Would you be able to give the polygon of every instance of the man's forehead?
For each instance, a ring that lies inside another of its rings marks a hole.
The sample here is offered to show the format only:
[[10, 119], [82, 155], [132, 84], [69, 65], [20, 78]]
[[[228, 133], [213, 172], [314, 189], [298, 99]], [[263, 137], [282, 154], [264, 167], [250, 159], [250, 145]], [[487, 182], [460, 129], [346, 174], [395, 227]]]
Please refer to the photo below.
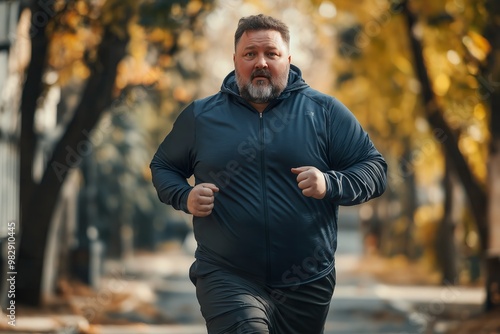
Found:
[[244, 45], [245, 43], [245, 48], [252, 47], [262, 46], [262, 45], [270, 47], [275, 47], [281, 44], [285, 45], [281, 35], [278, 31], [274, 30], [246, 30], [242, 35], [238, 43], [240, 45], [242, 41]]

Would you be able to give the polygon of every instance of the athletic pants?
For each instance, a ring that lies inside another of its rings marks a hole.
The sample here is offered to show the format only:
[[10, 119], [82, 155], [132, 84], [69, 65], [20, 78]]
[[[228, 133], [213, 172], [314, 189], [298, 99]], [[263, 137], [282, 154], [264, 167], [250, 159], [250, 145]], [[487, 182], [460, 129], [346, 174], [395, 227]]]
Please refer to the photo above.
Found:
[[335, 286], [335, 269], [331, 273], [324, 277], [312, 282], [292, 287], [274, 288], [255, 282], [224, 269], [210, 265], [213, 268], [202, 275], [190, 273], [191, 279], [196, 286], [196, 294], [209, 334], [255, 334], [259, 333], [280, 334], [322, 334], [328, 312], [331, 299]]

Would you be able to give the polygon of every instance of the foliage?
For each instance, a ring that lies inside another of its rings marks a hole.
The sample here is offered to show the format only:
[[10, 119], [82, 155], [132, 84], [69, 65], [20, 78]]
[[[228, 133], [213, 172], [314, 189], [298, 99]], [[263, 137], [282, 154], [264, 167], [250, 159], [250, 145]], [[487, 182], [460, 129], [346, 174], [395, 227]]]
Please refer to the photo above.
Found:
[[59, 10], [56, 15], [55, 24], [50, 28], [51, 42], [49, 64], [50, 68], [58, 73], [59, 77], [58, 84], [65, 85], [70, 80], [85, 80], [89, 74], [89, 65], [95, 61], [95, 49], [101, 40], [104, 26], [108, 26], [119, 35], [126, 29], [131, 37], [129, 48], [129, 55], [120, 68], [120, 75], [117, 79], [117, 93], [128, 85], [150, 85], [158, 83], [163, 71], [170, 69], [175, 63], [171, 57], [181, 49], [190, 47], [196, 52], [201, 51], [200, 43], [191, 44], [194, 40], [199, 15], [210, 8], [211, 1], [186, 0], [172, 1], [76, 1], [64, 2], [64, 6], [59, 2]]
[[[48, 5], [32, 0], [32, 54], [23, 91], [21, 104], [22, 118], [20, 151], [21, 159], [21, 222], [23, 233], [19, 251], [19, 302], [37, 305], [41, 302], [41, 280], [45, 259], [44, 254], [53, 214], [56, 209], [61, 189], [70, 168], [78, 167], [84, 158], [90, 154], [92, 147], [88, 134], [96, 125], [106, 109], [114, 107], [113, 97], [117, 105], [134, 95], [127, 95], [125, 88], [140, 84], [149, 86], [153, 96], [160, 94], [151, 85], [158, 81], [155, 76], [162, 68], [147, 62], [156, 48], [141, 41], [149, 32], [138, 26], [138, 9], [142, 2], [130, 0], [122, 1], [113, 0], [103, 1], [62, 1], [52, 2]], [[65, 92], [72, 87], [77, 98], [72, 101], [66, 96], [62, 95], [56, 129], [33, 126], [36, 120], [43, 119], [43, 110], [50, 106], [47, 102], [51, 90]], [[189, 1], [183, 8], [172, 4], [171, 10], [186, 9], [186, 20], [191, 28], [204, 6], [193, 5]], [[181, 26], [173, 35], [172, 47], [165, 54], [174, 56], [182, 39]], [[37, 145], [47, 137], [50, 143], [41, 154], [35, 155]], [[35, 166], [40, 168], [41, 179], [32, 179]], [[36, 19], [41, 13], [47, 21], [41, 24]], [[35, 161], [34, 156], [45, 157]], [[39, 90], [43, 85], [45, 92]], [[85, 239], [85, 228], [82, 234]]]
[[[427, 121], [422, 103], [419, 98], [422, 88], [414, 71], [412, 57], [408, 40], [404, 33], [405, 26], [400, 7], [392, 5], [390, 1], [335, 1], [338, 15], [327, 20], [336, 29], [337, 57], [332, 60], [333, 72], [338, 73], [336, 85], [331, 91], [351, 108], [389, 161], [389, 190], [386, 196], [390, 204], [389, 215], [381, 217], [384, 226], [391, 229], [390, 238], [381, 241], [393, 242], [394, 237], [404, 241], [398, 249], [391, 248], [389, 255], [404, 254], [410, 256], [422, 253], [426, 261], [434, 262], [433, 241], [437, 226], [443, 215], [443, 189], [440, 184], [445, 172], [441, 144], [447, 139], [439, 128], [432, 128]], [[459, 147], [476, 179], [485, 186], [486, 174], [487, 145], [489, 138], [486, 100], [491, 92], [492, 82], [481, 76], [479, 69], [489, 51], [489, 44], [480, 34], [485, 18], [485, 10], [479, 1], [434, 1], [418, 0], [410, 3], [419, 20], [414, 33], [424, 45], [424, 55], [430, 79], [439, 103], [443, 106], [445, 120], [459, 138]], [[477, 250], [478, 239], [464, 236], [470, 243], [466, 246]], [[474, 235], [474, 229], [460, 229]], [[461, 215], [462, 221], [467, 221], [464, 210]], [[326, 1], [313, 1], [319, 6]], [[408, 243], [415, 245], [408, 249]]]
[[[114, 33], [121, 34], [125, 28], [130, 36], [128, 53], [119, 65], [115, 86], [116, 99], [112, 107], [94, 131], [94, 137], [100, 138], [91, 155], [85, 157], [83, 168], [95, 170], [91, 179], [85, 171], [83, 193], [86, 199], [91, 193], [98, 204], [92, 215], [92, 223], [107, 235], [118, 233], [121, 225], [130, 226], [137, 219], [144, 221], [135, 232], [151, 230], [154, 223], [163, 227], [168, 211], [157, 199], [151, 186], [148, 166], [156, 143], [166, 132], [170, 126], [173, 116], [195, 93], [185, 83], [198, 77], [196, 66], [176, 55], [183, 52], [193, 55], [205, 49], [199, 36], [198, 17], [204, 11], [209, 10], [211, 1], [122, 1], [88, 2], [83, 1], [69, 2], [59, 8], [56, 24], [52, 27], [49, 60], [49, 68], [58, 75], [56, 84], [64, 88], [69, 85], [81, 87], [91, 74], [91, 68], [95, 62], [95, 48], [101, 42], [104, 25], [110, 25]], [[71, 95], [62, 95], [63, 100], [70, 101], [79, 94], [78, 90]], [[104, 126], [111, 116], [115, 123], [110, 129]], [[70, 106], [66, 112], [71, 114], [74, 104]], [[113, 228], [116, 219], [122, 220]], [[103, 127], [108, 130], [103, 133], [99, 130]], [[126, 195], [133, 193], [139, 197]], [[137, 90], [132, 87], [144, 87]], [[85, 205], [81, 210], [89, 209]]]

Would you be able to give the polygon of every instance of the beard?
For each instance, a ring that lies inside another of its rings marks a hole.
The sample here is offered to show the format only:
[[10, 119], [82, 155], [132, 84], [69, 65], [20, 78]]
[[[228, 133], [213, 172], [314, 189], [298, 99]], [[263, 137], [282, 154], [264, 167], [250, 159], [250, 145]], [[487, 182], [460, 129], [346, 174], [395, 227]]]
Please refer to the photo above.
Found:
[[[286, 70], [275, 78], [272, 77], [270, 72], [264, 69], [256, 70], [252, 73], [249, 81], [244, 82], [244, 80], [239, 74], [237, 70], [235, 72], [236, 80], [241, 96], [246, 100], [255, 103], [267, 103], [276, 98], [283, 92], [287, 85], [289, 72], [289, 64]], [[264, 77], [268, 80], [258, 80], [254, 85], [253, 80], [256, 77]]]

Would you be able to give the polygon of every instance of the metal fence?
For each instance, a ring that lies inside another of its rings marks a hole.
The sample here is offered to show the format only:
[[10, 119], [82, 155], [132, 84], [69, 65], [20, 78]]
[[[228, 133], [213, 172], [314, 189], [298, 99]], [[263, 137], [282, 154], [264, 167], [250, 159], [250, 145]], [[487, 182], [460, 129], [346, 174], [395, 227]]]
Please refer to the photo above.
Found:
[[0, 266], [1, 270], [0, 277], [0, 304], [5, 307], [7, 286], [5, 276], [7, 269], [7, 241], [9, 222], [16, 222], [15, 226], [18, 227], [19, 215], [19, 152], [18, 148], [19, 136], [19, 97], [21, 80], [19, 75], [12, 74], [9, 70], [9, 59], [11, 47], [11, 43], [14, 39], [19, 15], [19, 1], [5, 1], [0, 1]]
[[6, 236], [8, 222], [13, 221], [18, 221], [19, 209], [19, 157], [18, 150], [19, 130], [18, 123], [19, 115], [18, 108], [19, 78], [9, 75], [9, 53], [11, 42], [15, 37], [15, 33], [17, 25], [19, 13], [19, 1], [0, 1], [0, 238]]

